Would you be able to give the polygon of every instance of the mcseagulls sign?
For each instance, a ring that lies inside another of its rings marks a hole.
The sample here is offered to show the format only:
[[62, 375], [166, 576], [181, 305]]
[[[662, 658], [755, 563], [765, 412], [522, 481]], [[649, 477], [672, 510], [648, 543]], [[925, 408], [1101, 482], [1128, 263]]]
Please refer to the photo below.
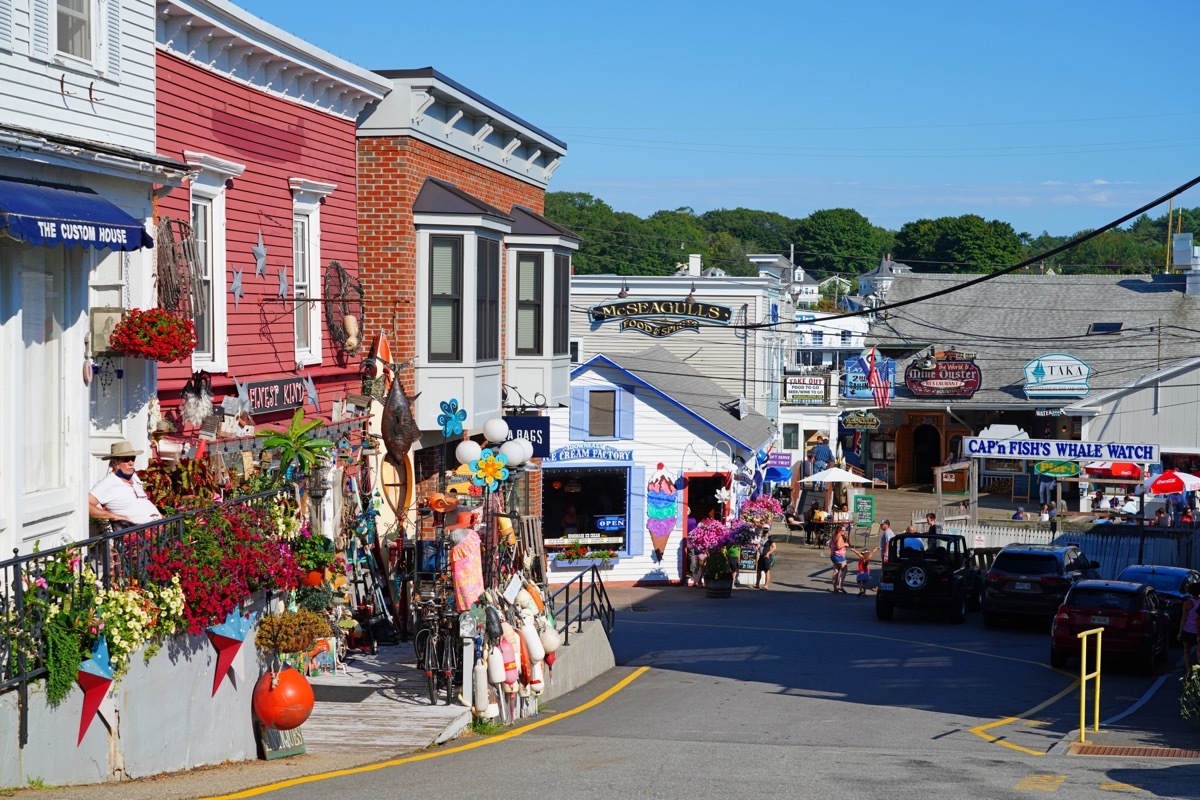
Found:
[[1024, 391], [1027, 398], [1046, 397], [1081, 398], [1090, 392], [1089, 379], [1091, 369], [1086, 363], [1071, 355], [1056, 353], [1041, 356], [1029, 362], [1024, 368], [1025, 380]]

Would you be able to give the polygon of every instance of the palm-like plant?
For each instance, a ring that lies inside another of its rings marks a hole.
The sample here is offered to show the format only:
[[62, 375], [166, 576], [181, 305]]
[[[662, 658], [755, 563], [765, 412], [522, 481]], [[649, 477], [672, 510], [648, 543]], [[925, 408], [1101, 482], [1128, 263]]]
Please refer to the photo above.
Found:
[[312, 431], [324, 425], [322, 420], [305, 420], [303, 408], [297, 408], [288, 428], [283, 431], [268, 430], [257, 432], [258, 436], [263, 438], [262, 445], [264, 449], [276, 449], [280, 452], [281, 470], [285, 471], [293, 463], [297, 463], [302, 473], [307, 474], [310, 470], [335, 444], [330, 440], [310, 435]]

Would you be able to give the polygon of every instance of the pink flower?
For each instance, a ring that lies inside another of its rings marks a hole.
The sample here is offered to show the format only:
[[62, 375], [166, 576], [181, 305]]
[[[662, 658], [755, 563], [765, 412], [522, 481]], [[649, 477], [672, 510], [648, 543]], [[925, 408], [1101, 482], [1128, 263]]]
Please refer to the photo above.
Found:
[[38, 577], [35, 582], [35, 586], [44, 589], [48, 588], [48, 584], [44, 577]]

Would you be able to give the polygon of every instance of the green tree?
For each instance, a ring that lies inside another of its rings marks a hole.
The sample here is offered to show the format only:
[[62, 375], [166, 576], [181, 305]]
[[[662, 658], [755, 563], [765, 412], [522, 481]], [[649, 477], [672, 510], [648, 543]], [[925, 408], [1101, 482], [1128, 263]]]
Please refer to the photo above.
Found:
[[796, 226], [798, 221], [775, 212], [739, 208], [733, 209], [719, 209], [706, 212], [699, 217], [700, 223], [712, 234], [728, 234], [742, 241], [748, 253], [788, 254], [792, 243]]
[[1021, 239], [1009, 223], [997, 220], [987, 221], [977, 215], [963, 215], [959, 217], [942, 217], [934, 220], [922, 219], [906, 224], [896, 233], [894, 258], [898, 261], [913, 263], [920, 271], [963, 272], [985, 271], [1016, 263], [1021, 259], [1023, 251]]
[[879, 255], [876, 249], [876, 231], [867, 218], [852, 209], [838, 209], [819, 210], [799, 222], [796, 229], [796, 261], [815, 275], [821, 276], [844, 272], [859, 274], [871, 268]]

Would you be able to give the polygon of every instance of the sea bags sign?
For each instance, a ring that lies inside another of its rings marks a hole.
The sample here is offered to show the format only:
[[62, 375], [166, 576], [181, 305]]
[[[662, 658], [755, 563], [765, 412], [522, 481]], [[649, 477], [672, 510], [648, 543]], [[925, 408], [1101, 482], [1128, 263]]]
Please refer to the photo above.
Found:
[[1139, 463], [1158, 462], [1160, 458], [1159, 445], [1106, 442], [1091, 442], [1025, 439], [997, 439], [978, 437], [968, 437], [963, 439], [963, 453], [967, 456], [1030, 460], [1090, 460], [1126, 461]]
[[632, 329], [656, 337], [665, 337], [684, 330], [699, 330], [700, 323], [729, 325], [733, 310], [729, 307], [698, 302], [664, 299], [648, 299], [644, 300], [630, 300], [593, 306], [588, 311], [593, 322], [601, 322], [607, 319], [621, 319], [620, 331]]
[[1076, 357], [1060, 353], [1054, 353], [1041, 356], [1027, 363], [1024, 369], [1025, 380], [1024, 391], [1028, 398], [1045, 397], [1083, 398], [1090, 392], [1089, 379], [1091, 369], [1087, 364]]
[[934, 358], [916, 360], [908, 366], [905, 373], [905, 384], [915, 397], [952, 397], [971, 398], [982, 384], [982, 376], [980, 368], [974, 363], [975, 354], [952, 350], [937, 354]]

